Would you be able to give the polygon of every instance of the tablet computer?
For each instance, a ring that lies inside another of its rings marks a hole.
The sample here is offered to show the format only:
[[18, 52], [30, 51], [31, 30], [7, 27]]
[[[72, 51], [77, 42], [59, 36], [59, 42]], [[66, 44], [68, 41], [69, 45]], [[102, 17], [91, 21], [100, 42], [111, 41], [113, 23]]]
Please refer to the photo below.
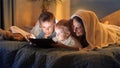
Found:
[[54, 48], [53, 44], [55, 44], [55, 42], [51, 39], [33, 39], [31, 38], [29, 39], [33, 46], [37, 46], [43, 48]]

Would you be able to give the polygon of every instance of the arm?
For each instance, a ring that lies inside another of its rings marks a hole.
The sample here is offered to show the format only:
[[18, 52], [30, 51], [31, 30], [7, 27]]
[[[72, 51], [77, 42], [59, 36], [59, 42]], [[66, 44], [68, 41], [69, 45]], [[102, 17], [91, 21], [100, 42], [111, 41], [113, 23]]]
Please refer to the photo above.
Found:
[[66, 48], [76, 50], [80, 50], [82, 48], [77, 47], [73, 47], [67, 46], [61, 43], [58, 42], [53, 46], [61, 48]]
[[70, 38], [65, 41], [64, 40], [64, 44], [63, 42], [59, 42], [57, 38], [55, 37], [52, 39], [57, 43], [53, 46], [63, 48], [67, 48], [77, 50], [81, 50], [81, 44], [76, 40], [71, 37], [68, 37]]

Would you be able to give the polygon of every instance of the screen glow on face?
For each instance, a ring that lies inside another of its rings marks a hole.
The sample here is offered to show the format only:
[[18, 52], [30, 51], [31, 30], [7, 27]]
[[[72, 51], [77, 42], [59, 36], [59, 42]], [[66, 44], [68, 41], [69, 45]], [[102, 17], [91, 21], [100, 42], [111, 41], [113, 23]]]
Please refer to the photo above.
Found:
[[64, 29], [59, 27], [56, 27], [55, 30], [56, 34], [56, 38], [60, 41], [63, 41], [68, 37]]
[[73, 31], [75, 32], [76, 36], [82, 36], [84, 33], [83, 26], [75, 19], [73, 19]]
[[41, 26], [40, 26], [43, 31], [46, 35], [51, 35], [53, 33], [54, 29], [54, 23], [52, 22], [44, 21], [46, 22], [41, 22]]

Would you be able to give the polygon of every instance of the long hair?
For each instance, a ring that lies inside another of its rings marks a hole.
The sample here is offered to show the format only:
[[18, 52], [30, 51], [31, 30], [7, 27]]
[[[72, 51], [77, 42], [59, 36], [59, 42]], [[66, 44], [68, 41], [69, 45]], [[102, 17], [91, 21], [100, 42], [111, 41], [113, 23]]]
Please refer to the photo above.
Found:
[[[75, 36], [79, 41], [82, 45], [83, 48], [88, 46], [89, 45], [86, 39], [86, 34], [84, 25], [82, 19], [77, 16], [75, 16], [72, 18], [72, 22], [73, 22], [73, 18], [74, 19], [80, 23], [82, 25], [84, 33], [82, 36], [78, 37], [74, 34], [73, 36]], [[73, 25], [73, 24], [72, 23], [72, 25]]]

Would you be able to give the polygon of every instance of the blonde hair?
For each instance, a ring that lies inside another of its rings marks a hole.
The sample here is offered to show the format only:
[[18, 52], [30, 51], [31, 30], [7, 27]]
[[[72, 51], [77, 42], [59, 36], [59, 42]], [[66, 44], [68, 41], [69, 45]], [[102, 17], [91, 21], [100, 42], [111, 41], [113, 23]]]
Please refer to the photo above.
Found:
[[70, 32], [69, 23], [69, 21], [65, 19], [63, 19], [59, 21], [55, 26], [56, 27], [61, 28], [65, 31], [63, 32]]

